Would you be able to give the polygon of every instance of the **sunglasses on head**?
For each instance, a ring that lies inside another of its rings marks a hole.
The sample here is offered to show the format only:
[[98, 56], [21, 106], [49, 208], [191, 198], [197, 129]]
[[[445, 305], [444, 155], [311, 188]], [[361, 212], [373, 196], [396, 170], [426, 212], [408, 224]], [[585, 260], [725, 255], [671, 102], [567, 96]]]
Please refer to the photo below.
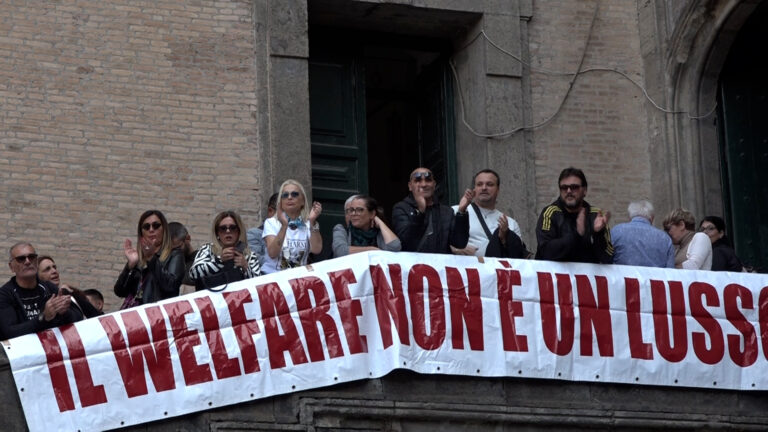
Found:
[[28, 258], [31, 262], [35, 262], [38, 257], [37, 253], [33, 253], [31, 254], [23, 255], [14, 257], [13, 260], [14, 260], [20, 264], [24, 264]]
[[157, 230], [163, 225], [159, 222], [155, 222], [151, 223], [144, 223], [142, 226], [142, 230], [147, 231], [151, 230], [149, 229], [151, 228], [155, 230]]
[[429, 181], [433, 179], [433, 174], [430, 172], [417, 172], [412, 175], [411, 178], [413, 181], [417, 182], [421, 180]]
[[221, 225], [217, 227], [218, 232], [234, 232], [239, 231], [239, 227], [236, 225]]
[[283, 199], [287, 199], [290, 195], [291, 198], [297, 198], [300, 196], [300, 192], [296, 191], [293, 191], [289, 192], [284, 192], [281, 194], [281, 198]]

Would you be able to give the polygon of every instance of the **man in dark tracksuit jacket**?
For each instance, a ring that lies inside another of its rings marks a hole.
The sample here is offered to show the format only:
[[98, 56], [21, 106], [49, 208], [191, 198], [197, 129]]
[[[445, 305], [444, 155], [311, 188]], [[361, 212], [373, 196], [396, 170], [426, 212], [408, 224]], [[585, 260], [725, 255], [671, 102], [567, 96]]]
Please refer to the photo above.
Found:
[[467, 210], [472, 198], [472, 191], [467, 190], [461, 200], [456, 215], [450, 206], [440, 204], [434, 196], [436, 181], [431, 171], [426, 168], [418, 168], [412, 172], [408, 183], [410, 194], [394, 206], [392, 214], [394, 232], [401, 241], [403, 251], [451, 254], [450, 245], [459, 248], [464, 248], [468, 242], [469, 234], [469, 221]]
[[566, 168], [561, 174], [559, 179], [560, 197], [542, 211], [537, 223], [536, 231], [538, 247], [535, 259], [568, 262], [601, 263], [606, 264], [613, 262], [613, 247], [610, 240], [610, 234], [607, 224], [610, 214], [604, 214], [599, 208], [593, 207], [583, 200], [587, 191], [587, 181], [582, 171], [575, 168]]

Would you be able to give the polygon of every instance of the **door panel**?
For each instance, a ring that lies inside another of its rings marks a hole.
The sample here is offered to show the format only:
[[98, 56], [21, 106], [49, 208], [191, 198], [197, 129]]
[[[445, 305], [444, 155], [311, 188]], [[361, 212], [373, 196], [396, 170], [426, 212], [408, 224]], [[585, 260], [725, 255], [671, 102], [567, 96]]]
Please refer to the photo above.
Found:
[[438, 197], [441, 203], [450, 205], [458, 203], [459, 196], [458, 183], [456, 177], [456, 169], [454, 145], [453, 99], [451, 83], [446, 59], [440, 58], [430, 65], [426, 67], [419, 77], [419, 92], [416, 98], [418, 109], [419, 157], [420, 164], [432, 170], [439, 182]]
[[765, 120], [768, 116], [768, 87], [761, 80], [754, 80], [739, 76], [739, 79], [724, 79], [721, 83], [721, 92], [724, 146], [723, 151], [725, 180], [731, 229], [729, 234], [734, 242], [737, 253], [744, 263], [761, 268], [764, 272], [768, 267], [768, 203], [768, 185], [762, 176], [768, 166], [768, 124]]
[[344, 221], [343, 204], [350, 195], [367, 191], [367, 158], [365, 132], [364, 101], [364, 87], [356, 85], [361, 82], [356, 65], [351, 56], [336, 56], [330, 57], [313, 57], [310, 61], [310, 117], [312, 160], [312, 197], [323, 204], [323, 212], [319, 221], [324, 242], [323, 251], [317, 259], [331, 258], [331, 239], [333, 226]]

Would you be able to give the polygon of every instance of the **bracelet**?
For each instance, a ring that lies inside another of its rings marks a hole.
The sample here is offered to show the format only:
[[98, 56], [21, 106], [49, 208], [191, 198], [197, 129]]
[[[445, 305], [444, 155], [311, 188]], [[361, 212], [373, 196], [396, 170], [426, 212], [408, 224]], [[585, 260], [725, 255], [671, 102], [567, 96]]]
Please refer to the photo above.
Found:
[[316, 222], [312, 225], [311, 230], [311, 232], [319, 232], [320, 230], [319, 224], [320, 223]]

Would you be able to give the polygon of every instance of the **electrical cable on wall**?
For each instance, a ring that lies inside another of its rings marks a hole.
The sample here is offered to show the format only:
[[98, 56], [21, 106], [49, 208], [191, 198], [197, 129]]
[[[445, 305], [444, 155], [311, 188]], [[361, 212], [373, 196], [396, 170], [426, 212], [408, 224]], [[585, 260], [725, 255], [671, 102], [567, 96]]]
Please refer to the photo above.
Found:
[[525, 130], [533, 130], [541, 127], [549, 123], [560, 113], [572, 90], [577, 79], [581, 75], [593, 72], [611, 72], [619, 75], [627, 80], [640, 90], [653, 107], [662, 112], [669, 114], [686, 114], [689, 119], [697, 120], [709, 117], [714, 113], [717, 107], [717, 103], [703, 115], [692, 115], [687, 111], [666, 109], [653, 100], [644, 86], [624, 72], [615, 68], [601, 67], [593, 67], [582, 69], [600, 5], [600, 0], [597, 1], [591, 20], [588, 32], [576, 72], [569, 72], [555, 71], [544, 68], [537, 68], [502, 47], [492, 40], [483, 29], [458, 51], [462, 51], [472, 44], [481, 36], [492, 46], [501, 52], [528, 67], [530, 71], [550, 75], [571, 77], [566, 91], [554, 113], [541, 122], [526, 126], [520, 126], [507, 131], [489, 134], [476, 131], [466, 120], [464, 99], [460, 81], [453, 60], [448, 62], [458, 89], [462, 123], [474, 135], [484, 138], [500, 138], [509, 136]]

